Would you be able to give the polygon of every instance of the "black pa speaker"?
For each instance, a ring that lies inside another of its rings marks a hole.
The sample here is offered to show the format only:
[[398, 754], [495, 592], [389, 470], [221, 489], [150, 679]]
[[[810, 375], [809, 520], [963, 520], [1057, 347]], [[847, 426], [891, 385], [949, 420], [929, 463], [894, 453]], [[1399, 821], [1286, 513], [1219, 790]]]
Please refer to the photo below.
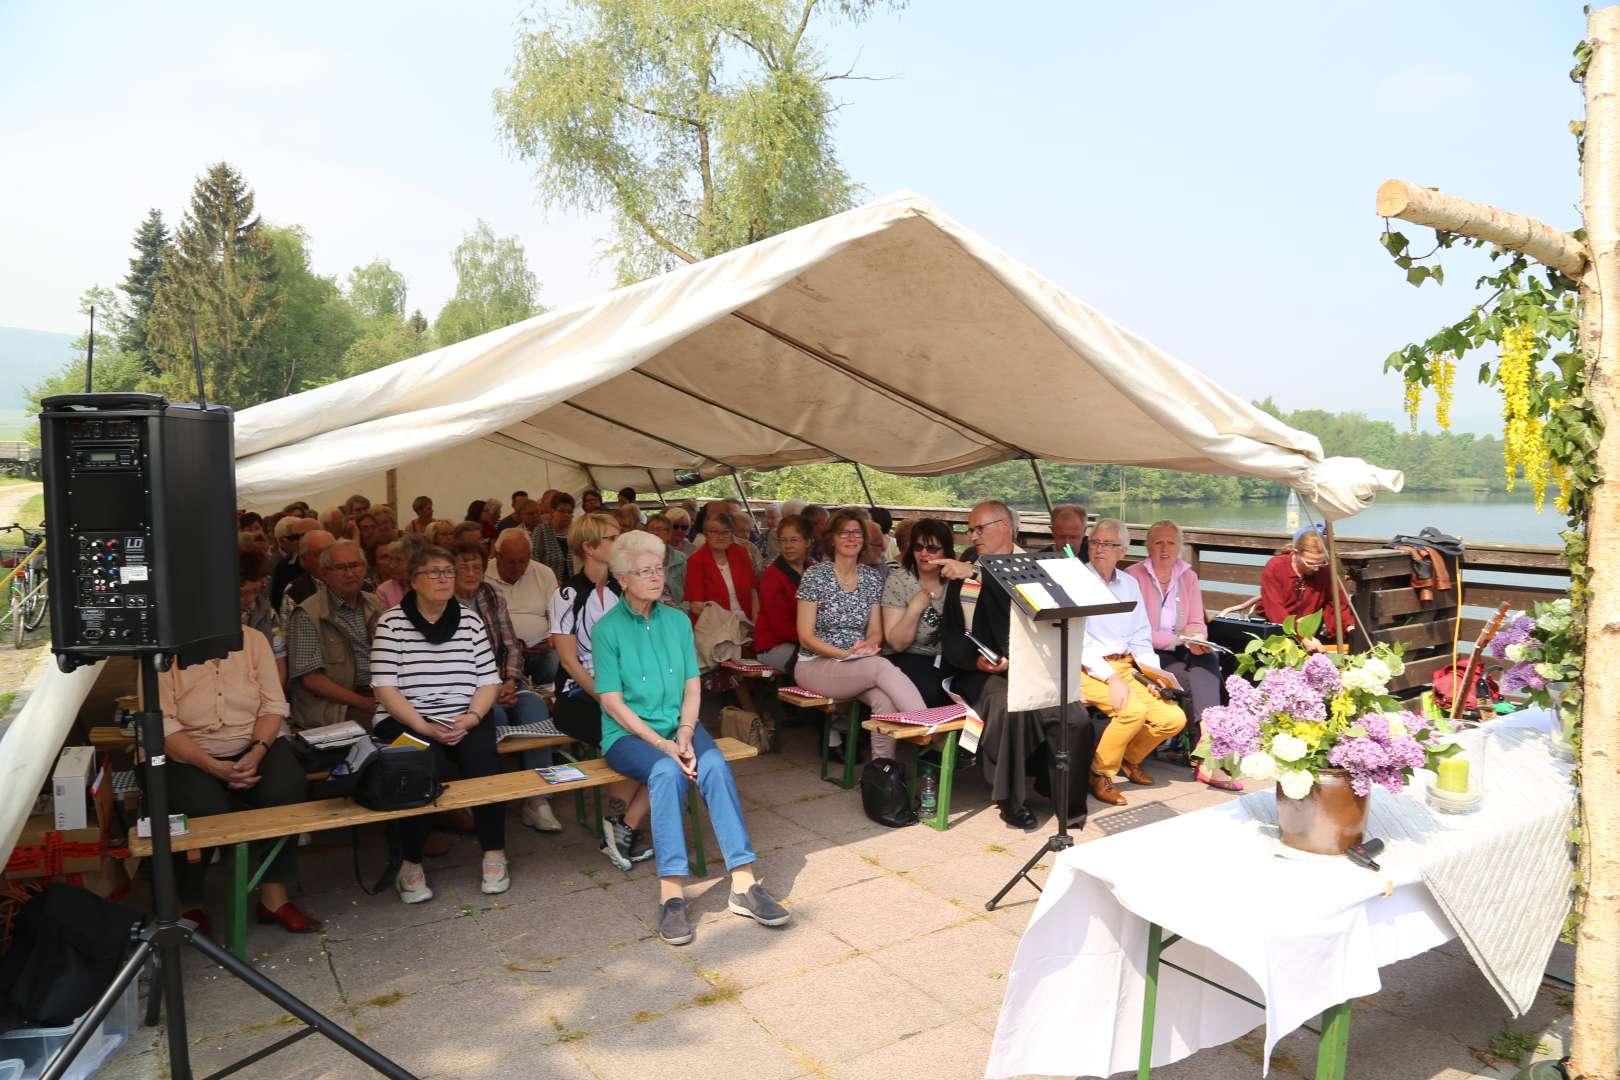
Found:
[[232, 410], [228, 407], [170, 403], [158, 394], [94, 393], [46, 398], [40, 415], [53, 650], [63, 671], [113, 655], [159, 654], [176, 658], [183, 666], [241, 649]]

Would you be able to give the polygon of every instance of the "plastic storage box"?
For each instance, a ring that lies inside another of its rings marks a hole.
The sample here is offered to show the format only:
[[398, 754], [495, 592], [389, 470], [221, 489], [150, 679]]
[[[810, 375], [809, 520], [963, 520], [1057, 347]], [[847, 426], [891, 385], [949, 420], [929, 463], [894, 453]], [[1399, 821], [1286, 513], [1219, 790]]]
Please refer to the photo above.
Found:
[[[121, 1046], [140, 1021], [138, 978], [132, 980], [70, 1069], [64, 1075], [64, 1080], [86, 1080]], [[7, 1072], [7, 1059], [20, 1059], [21, 1071], [15, 1075], [15, 1080], [37, 1080], [55, 1052], [69, 1041], [75, 1029], [75, 1024], [51, 1028], [21, 1028], [0, 1032], [0, 1080], [13, 1080], [13, 1074]]]

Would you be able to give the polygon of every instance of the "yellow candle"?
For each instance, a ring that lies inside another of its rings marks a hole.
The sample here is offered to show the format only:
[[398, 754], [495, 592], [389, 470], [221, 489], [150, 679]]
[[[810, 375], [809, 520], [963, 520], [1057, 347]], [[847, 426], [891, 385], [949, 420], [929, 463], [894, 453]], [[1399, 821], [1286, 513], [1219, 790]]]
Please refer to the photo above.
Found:
[[1438, 761], [1436, 768], [1438, 790], [1457, 793], [1467, 793], [1469, 789], [1469, 762], [1464, 756], [1454, 756]]

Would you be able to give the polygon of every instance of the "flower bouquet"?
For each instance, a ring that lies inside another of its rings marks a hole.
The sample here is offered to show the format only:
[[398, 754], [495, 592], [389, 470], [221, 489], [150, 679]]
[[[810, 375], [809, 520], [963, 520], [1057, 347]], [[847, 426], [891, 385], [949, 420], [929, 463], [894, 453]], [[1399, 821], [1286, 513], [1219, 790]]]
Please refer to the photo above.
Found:
[[1399, 794], [1415, 770], [1457, 752], [1425, 718], [1407, 711], [1388, 691], [1389, 681], [1404, 671], [1399, 648], [1380, 644], [1370, 653], [1336, 657], [1316, 652], [1291, 665], [1292, 656], [1264, 669], [1255, 683], [1235, 674], [1226, 681], [1229, 705], [1207, 708], [1201, 718], [1213, 758], [1220, 758], [1227, 769], [1254, 781], [1276, 781], [1284, 844], [1335, 855], [1361, 840], [1367, 798], [1374, 785]]
[[1554, 710], [1560, 717], [1560, 729], [1555, 743], [1566, 756], [1572, 756], [1580, 710], [1578, 695], [1569, 693], [1582, 671], [1581, 643], [1569, 598], [1562, 598], [1548, 603], [1537, 604], [1531, 613], [1520, 613], [1502, 629], [1486, 648], [1487, 655], [1511, 664], [1501, 681], [1504, 692], [1526, 692], [1535, 704]]

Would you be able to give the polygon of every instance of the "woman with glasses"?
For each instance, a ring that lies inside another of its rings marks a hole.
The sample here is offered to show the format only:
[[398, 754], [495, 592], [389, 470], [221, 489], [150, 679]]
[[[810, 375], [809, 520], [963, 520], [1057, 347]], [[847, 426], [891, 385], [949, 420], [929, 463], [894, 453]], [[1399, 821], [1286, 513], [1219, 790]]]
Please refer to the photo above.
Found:
[[808, 554], [808, 526], [800, 516], [786, 516], [779, 521], [774, 535], [778, 556], [766, 569], [760, 581], [759, 614], [755, 629], [755, 648], [758, 659], [791, 678], [794, 672], [799, 643], [797, 624], [797, 594]]
[[790, 913], [761, 887], [752, 872], [755, 860], [734, 778], [714, 739], [699, 725], [700, 681], [692, 627], [688, 619], [659, 601], [663, 588], [664, 544], [648, 532], [627, 533], [612, 549], [611, 565], [624, 599], [598, 622], [596, 637], [596, 686], [602, 702], [602, 744], [606, 760], [616, 771], [647, 785], [651, 798], [651, 820], [660, 890], [659, 932], [670, 945], [686, 945], [695, 937], [684, 896], [684, 878], [689, 874], [683, 816], [687, 785], [696, 782], [731, 876], [728, 910], [774, 928], [790, 921]]
[[707, 514], [703, 526], [704, 543], [692, 553], [687, 562], [684, 598], [695, 623], [706, 605], [712, 604], [736, 614], [744, 623], [752, 625], [756, 608], [756, 578], [752, 560], [747, 550], [735, 541], [734, 526], [728, 514], [718, 509]]
[[[425, 547], [413, 557], [407, 574], [411, 589], [399, 606], [384, 613], [378, 621], [370, 659], [371, 682], [379, 706], [373, 735], [386, 744], [406, 733], [428, 744], [442, 776], [453, 761], [465, 778], [491, 775], [501, 770], [493, 723], [487, 721], [500, 689], [501, 679], [486, 627], [472, 606], [456, 599], [456, 560], [445, 548]], [[483, 855], [481, 889], [486, 894], [504, 893], [510, 886], [505, 850], [505, 806], [497, 802], [473, 808], [472, 814]], [[407, 817], [398, 822], [403, 859], [394, 884], [403, 902], [414, 905], [432, 898], [421, 862], [430, 828], [429, 816]]]
[[941, 576], [941, 563], [955, 557], [950, 526], [936, 518], [917, 519], [906, 532], [907, 544], [901, 555], [900, 568], [888, 573], [881, 602], [884, 643], [893, 653], [887, 658], [911, 680], [928, 708], [950, 704], [941, 682], [946, 673], [942, 670], [940, 637], [946, 583]]
[[[845, 508], [830, 516], [825, 536], [832, 549], [832, 558], [804, 569], [799, 585], [797, 623], [800, 651], [794, 677], [801, 686], [837, 700], [860, 699], [876, 713], [912, 712], [925, 708], [922, 697], [909, 678], [889, 660], [878, 655], [884, 641], [880, 606], [884, 583], [878, 569], [860, 562], [868, 539], [863, 518], [856, 512]], [[892, 737], [872, 734], [873, 757], [895, 758], [897, 743]]]
[[1168, 518], [1150, 525], [1146, 541], [1148, 557], [1127, 569], [1139, 585], [1159, 666], [1174, 675], [1190, 696], [1184, 707], [1191, 721], [1187, 734], [1192, 739], [1196, 779], [1217, 788], [1240, 791], [1243, 786], [1223, 770], [1207, 768], [1208, 753], [1201, 736], [1201, 718], [1205, 709], [1220, 704], [1221, 674], [1218, 659], [1208, 647], [1184, 639], [1206, 639], [1208, 634], [1199, 580], [1189, 564], [1182, 559], [1183, 541], [1180, 526]]
[[685, 610], [684, 591], [686, 572], [687, 555], [674, 545], [673, 539], [676, 531], [672, 523], [673, 510], [668, 513], [654, 513], [647, 518], [645, 530], [658, 538], [665, 544], [665, 575], [662, 602]]
[[1319, 630], [1321, 640], [1315, 636], [1304, 638], [1301, 645], [1309, 652], [1322, 651], [1321, 639], [1331, 639], [1340, 625], [1347, 640], [1354, 627], [1354, 616], [1346, 594], [1341, 590], [1339, 610], [1337, 617], [1332, 609], [1333, 584], [1328, 556], [1322, 534], [1310, 526], [1295, 535], [1290, 549], [1270, 559], [1265, 565], [1261, 579], [1260, 607], [1266, 619], [1280, 624], [1289, 616], [1302, 617], [1321, 612], [1324, 619]]

